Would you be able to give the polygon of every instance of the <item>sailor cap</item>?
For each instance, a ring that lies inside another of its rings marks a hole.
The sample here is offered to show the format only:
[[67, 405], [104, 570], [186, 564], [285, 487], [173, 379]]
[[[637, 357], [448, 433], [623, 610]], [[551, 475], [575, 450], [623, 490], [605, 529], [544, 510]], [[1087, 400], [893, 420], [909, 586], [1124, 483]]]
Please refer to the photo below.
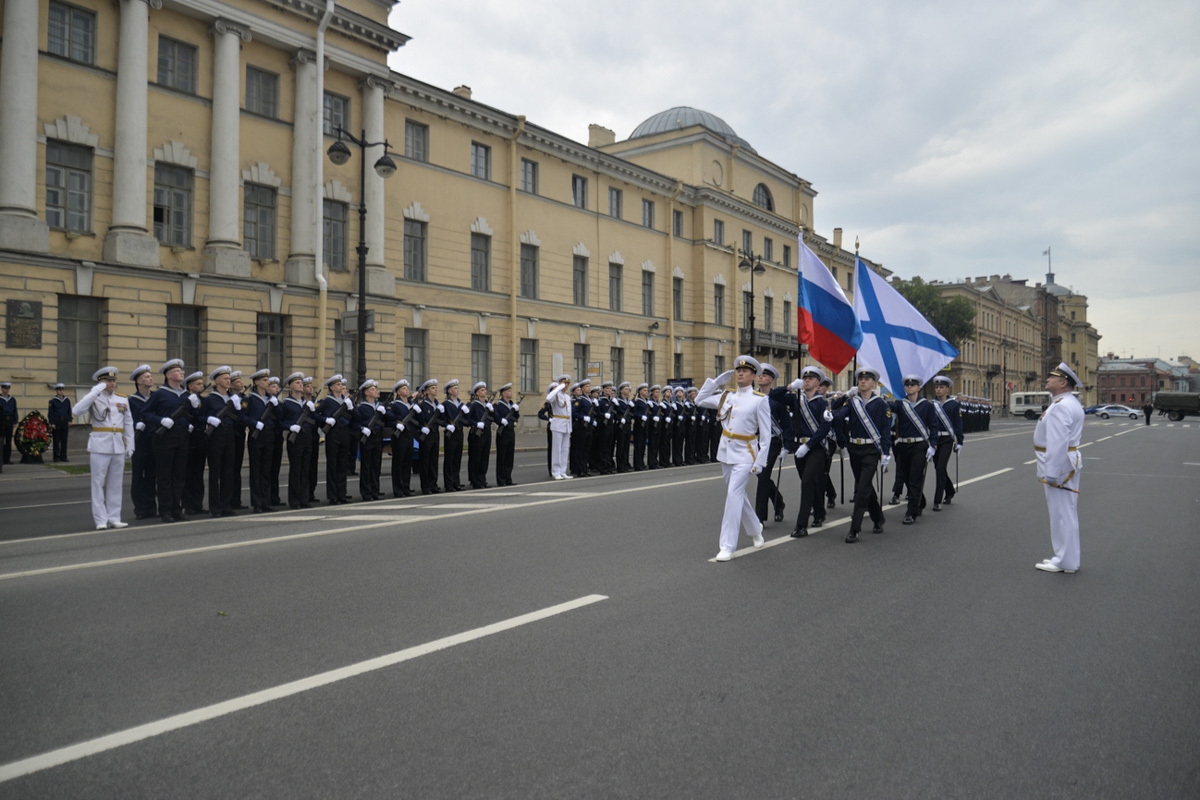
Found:
[[409, 387], [409, 382], [405, 379], [399, 379], [394, 385], [392, 390], [394, 394], [396, 392], [402, 387]]
[[[96, 371], [92, 377], [92, 381], [98, 381], [104, 379], [116, 380], [119, 371], [114, 366], [105, 366]], [[61, 383], [57, 386], [63, 386]]]
[[55, 390], [64, 389], [65, 391], [65, 384], [60, 382], [55, 384], [51, 387]]
[[735, 370], [739, 368], [747, 368], [751, 369], [757, 374], [760, 369], [760, 364], [756, 359], [749, 355], [741, 355], [736, 360], [734, 366]]
[[814, 377], [824, 381], [826, 377], [821, 369], [815, 366], [810, 365], [805, 367], [804, 367], [801, 373], [801, 378]]
[[232, 380], [236, 380], [243, 377], [242, 371], [238, 370], [234, 370], [230, 372], [230, 376]]
[[605, 381], [601, 384], [601, 388], [611, 387], [615, 386], [614, 385], [613, 381], [609, 380], [611, 381]]
[[340, 374], [336, 374], [328, 378], [324, 383], [325, 388], [331, 388], [333, 384], [341, 382], [344, 383], [345, 381], [344, 377]]
[[362, 392], [371, 387], [378, 387], [378, 382], [373, 379], [368, 379], [362, 383], [359, 388], [359, 392]]
[[418, 390], [423, 392], [427, 390], [432, 387], [436, 387], [438, 383], [437, 379], [431, 378], [422, 383]]
[[855, 376], [856, 380], [857, 380], [864, 376], [870, 377], [877, 381], [879, 380], [880, 376], [878, 371], [871, 367], [861, 367], [856, 371]]
[[770, 374], [773, 378], [778, 379], [778, 370], [772, 365], [768, 363], [762, 363], [760, 369], [760, 374]]
[[472, 395], [476, 393], [480, 388], [486, 388], [486, 382], [482, 381], [478, 381], [471, 387], [471, 391]]
[[270, 376], [268, 379], [268, 384], [272, 384], [279, 385], [280, 383], [280, 378], [277, 376]]
[[556, 380], [556, 382], [560, 383], [565, 381], [569, 383], [571, 380], [571, 374], [561, 374]]
[[640, 392], [643, 389], [648, 389], [649, 387], [648, 383], [642, 382], [644, 383], [640, 383], [636, 388], [636, 391]]
[[141, 374], [150, 373], [152, 369], [149, 364], [142, 364], [135, 368], [131, 375], [131, 380], [136, 381]]
[[499, 393], [504, 391], [513, 387], [513, 384], [510, 382], [500, 386], [496, 391]]
[[302, 372], [293, 372], [287, 376], [285, 384], [288, 385], [297, 380], [303, 381], [305, 376]]
[[953, 381], [950, 377], [943, 375], [939, 375], [934, 377], [932, 381], [935, 385], [940, 384], [945, 385], [949, 387], [953, 387]]
[[622, 381], [617, 387], [618, 391], [622, 389], [627, 387], [631, 387], [631, 386], [630, 382], [626, 381]]
[[215, 381], [217, 377], [223, 374], [231, 374], [231, 367], [224, 365], [218, 367], [209, 374], [209, 381]]
[[4, 382], [0, 382], [0, 388], [11, 388], [12, 385], [11, 382], [5, 381]]
[[314, 381], [314, 377], [309, 375], [303, 375], [303, 383], [306, 385], [312, 384]]
[[197, 380], [203, 381], [205, 377], [204, 373], [200, 371], [195, 371], [187, 376], [184, 381], [185, 385], [193, 382]]
[[656, 384], [649, 387], [651, 392], [657, 391], [661, 391], [661, 385]]
[[263, 368], [265, 369], [260, 369], [252, 373], [249, 377], [252, 382], [256, 381], [261, 378], [269, 377], [269, 369]]
[[1061, 362], [1057, 367], [1048, 374], [1067, 379], [1071, 386], [1076, 387], [1082, 384], [1076, 373], [1064, 362]]
[[182, 359], [172, 359], [165, 362], [160, 368], [160, 373], [164, 375], [169, 371], [176, 368], [183, 370], [186, 368]]
[[460, 383], [458, 379], [451, 379], [444, 384], [444, 388], [447, 390], [452, 387], [456, 386]]
[[911, 374], [903, 376], [902, 383], [906, 384], [910, 382], [915, 382], [920, 385], [924, 383], [919, 375]]

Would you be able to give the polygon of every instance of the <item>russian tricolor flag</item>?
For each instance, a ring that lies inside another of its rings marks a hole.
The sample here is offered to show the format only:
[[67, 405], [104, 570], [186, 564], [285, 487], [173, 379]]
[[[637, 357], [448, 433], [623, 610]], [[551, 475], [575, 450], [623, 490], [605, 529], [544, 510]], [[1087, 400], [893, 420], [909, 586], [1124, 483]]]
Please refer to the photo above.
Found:
[[798, 342], [808, 345], [811, 356], [834, 373], [840, 372], [855, 356], [864, 338], [857, 315], [830, 271], [806, 245], [802, 233], [799, 241]]

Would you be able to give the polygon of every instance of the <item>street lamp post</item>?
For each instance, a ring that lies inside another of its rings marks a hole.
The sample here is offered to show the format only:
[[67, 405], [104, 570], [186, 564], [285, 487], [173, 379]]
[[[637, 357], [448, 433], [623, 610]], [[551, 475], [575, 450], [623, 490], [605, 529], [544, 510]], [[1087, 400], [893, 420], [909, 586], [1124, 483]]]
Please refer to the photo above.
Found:
[[755, 315], [754, 309], [756, 297], [754, 287], [754, 279], [756, 274], [762, 274], [766, 272], [766, 268], [762, 263], [761, 258], [750, 252], [740, 250], [739, 252], [742, 258], [738, 265], [738, 271], [749, 272], [751, 291], [749, 315], [750, 341], [750, 353], [751, 357], [757, 357], [756, 350]]
[[1002, 355], [1002, 380], [1003, 406], [1001, 410], [1001, 416], [1008, 416], [1008, 400], [1007, 363], [1007, 350], [1014, 344], [1005, 338], [1001, 341]]
[[357, 334], [357, 379], [356, 386], [361, 386], [366, 380], [366, 357], [365, 353], [367, 313], [366, 308], [366, 258], [368, 251], [365, 236], [366, 205], [365, 198], [366, 163], [366, 148], [382, 145], [385, 153], [374, 163], [375, 172], [384, 179], [394, 174], [397, 168], [395, 162], [386, 154], [390, 147], [389, 142], [368, 142], [364, 128], [358, 138], [339, 126], [336, 130], [338, 138], [328, 149], [327, 155], [334, 164], [340, 166], [348, 162], [352, 154], [344, 142], [343, 137], [360, 148], [360, 192], [359, 215], [359, 240], [356, 250], [358, 257], [357, 265], [358, 271]]

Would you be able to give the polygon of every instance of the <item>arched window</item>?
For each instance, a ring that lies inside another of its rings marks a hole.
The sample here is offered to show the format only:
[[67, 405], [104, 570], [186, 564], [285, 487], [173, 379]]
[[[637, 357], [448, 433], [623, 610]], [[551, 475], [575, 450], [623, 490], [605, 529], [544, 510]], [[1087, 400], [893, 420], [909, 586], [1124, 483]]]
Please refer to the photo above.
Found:
[[752, 202], [756, 205], [770, 211], [774, 211], [775, 209], [773, 198], [769, 190], [764, 184], [760, 183], [755, 188], [753, 193]]

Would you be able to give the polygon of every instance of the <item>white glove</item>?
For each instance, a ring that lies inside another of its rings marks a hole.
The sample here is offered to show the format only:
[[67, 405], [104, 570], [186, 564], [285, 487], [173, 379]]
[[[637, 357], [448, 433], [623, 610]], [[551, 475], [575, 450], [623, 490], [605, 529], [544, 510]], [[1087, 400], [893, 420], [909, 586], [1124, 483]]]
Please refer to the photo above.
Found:
[[485, 428], [485, 423], [481, 421], [480, 421], [476, 423], [476, 427], [481, 430]]
[[334, 426], [336, 422], [334, 418], [330, 417], [325, 417], [325, 423], [326, 427], [330, 427]]
[[800, 445], [796, 452], [796, 458], [800, 459], [805, 457], [809, 453], [810, 449], [806, 443]]
[[256, 422], [256, 429], [260, 431], [264, 429], [265, 427], [264, 423], [260, 420], [260, 421]]
[[198, 408], [200, 404], [200, 399], [197, 395], [193, 393], [189, 393], [188, 401], [194, 409]]
[[423, 435], [427, 435], [430, 433], [430, 429], [424, 426], [420, 429]]
[[726, 370], [726, 371], [717, 376], [714, 380], [716, 384], [721, 385], [728, 383], [735, 375], [735, 370]]
[[670, 423], [672, 422], [672, 417], [668, 416], [665, 421], [669, 424]]
[[210, 425], [215, 428], [220, 426], [222, 424], [220, 419], [214, 416], [209, 416], [206, 421]]
[[519, 411], [519, 404], [514, 403], [512, 406], [513, 410], [520, 412]]
[[891, 460], [891, 455], [883, 455], [880, 462], [883, 469], [886, 470]]
[[590, 422], [592, 418], [588, 415], [584, 415], [583, 418], [584, 422]]
[[488, 411], [494, 411], [494, 408], [492, 403], [488, 402], [489, 403], [485, 403], [485, 406]]
[[612, 416], [611, 413], [607, 412], [603, 415], [606, 420], [611, 420]]
[[795, 392], [799, 392], [803, 386], [803, 380], [798, 378], [788, 385], [789, 390]]
[[508, 426], [509, 424], [508, 420], [506, 418], [502, 418], [499, 423], [503, 426]]
[[823, 414], [824, 421], [829, 422], [833, 422], [834, 418], [833, 412], [827, 407]]
[[194, 427], [191, 423], [190, 425], [189, 423], [188, 428], [189, 433], [190, 433], [194, 431]]
[[343, 399], [344, 405], [349, 409], [353, 410], [354, 404], [352, 399], [348, 396]]
[[641, 417], [641, 421], [645, 422], [648, 421], [648, 417], [646, 415], [642, 415]]
[[961, 450], [963, 446], [962, 444], [956, 444], [955, 447], [955, 452], [957, 452]]
[[845, 394], [846, 397], [852, 397], [857, 395], [858, 391], [856, 386], [852, 386]]
[[926, 460], [931, 461], [934, 457], [936, 453], [936, 448], [931, 446], [927, 448], [926, 455]]
[[273, 406], [278, 406], [279, 401], [277, 396], [270, 396], [267, 401]]
[[106, 388], [106, 384], [102, 382], [97, 384], [89, 391], [89, 395], [97, 395], [101, 392]]
[[437, 404], [437, 409], [439, 413], [444, 413], [445, 409], [443, 404]]
[[453, 433], [455, 432], [456, 428], [453, 424], [448, 424], [446, 427], [446, 431], [449, 433]]
[[235, 410], [241, 410], [241, 399], [238, 394], [234, 394], [229, 397], [234, 406]]
[[760, 473], [762, 468], [756, 463], [752, 465], [751, 474], [756, 475]]
[[301, 428], [299, 424], [294, 424], [289, 427], [290, 432], [297, 434], [301, 432]]
[[140, 421], [135, 425], [135, 430], [140, 432], [145, 430], [145, 423]]
[[172, 429], [174, 426], [174, 420], [169, 417], [163, 417], [160, 422], [160, 425], [168, 430]]
[[380, 413], [385, 413], [385, 409], [383, 405], [381, 404], [376, 404], [375, 406], [375, 410]]
[[652, 420], [656, 422], [660, 422], [660, 417], [658, 416], [654, 416]]
[[371, 437], [371, 432], [370, 428], [366, 427], [362, 427], [361, 430], [363, 437]]
[[125, 454], [127, 458], [131, 458], [134, 453], [134, 450], [131, 446], [131, 448], [126, 449]]
[[787, 457], [791, 452], [788, 448], [784, 447], [781, 450], [781, 456], [783, 457]]
[[395, 427], [396, 431], [401, 432], [405, 430], [405, 425], [401, 422], [396, 422]]
[[315, 405], [313, 401], [308, 401], [304, 404], [310, 412], [315, 412]]

